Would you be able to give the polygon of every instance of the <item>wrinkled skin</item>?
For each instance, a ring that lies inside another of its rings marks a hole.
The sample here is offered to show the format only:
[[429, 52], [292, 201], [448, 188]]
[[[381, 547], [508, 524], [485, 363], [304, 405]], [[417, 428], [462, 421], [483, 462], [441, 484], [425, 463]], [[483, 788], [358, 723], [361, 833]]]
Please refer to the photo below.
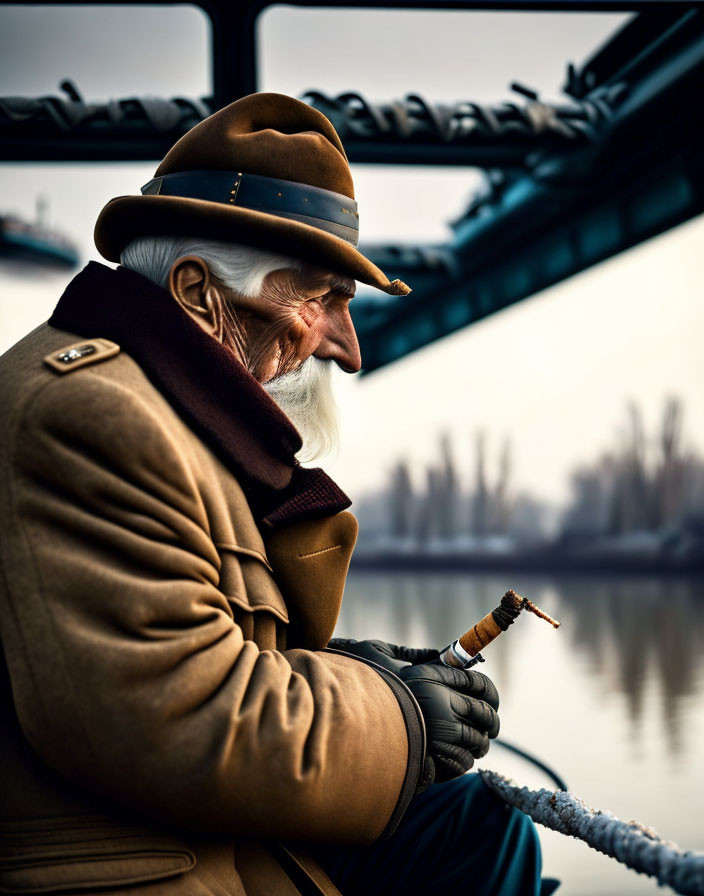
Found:
[[261, 293], [255, 298], [245, 296], [222, 285], [211, 273], [203, 260], [195, 256], [187, 256], [177, 260], [172, 267], [169, 279], [169, 288], [173, 296], [200, 326], [230, 349], [261, 383], [297, 369], [311, 355], [323, 360], [332, 360], [345, 372], [357, 372], [361, 367], [360, 350], [349, 310], [349, 303], [354, 294], [355, 284], [352, 279], [307, 264], [300, 271], [282, 269], [271, 272], [264, 279]]

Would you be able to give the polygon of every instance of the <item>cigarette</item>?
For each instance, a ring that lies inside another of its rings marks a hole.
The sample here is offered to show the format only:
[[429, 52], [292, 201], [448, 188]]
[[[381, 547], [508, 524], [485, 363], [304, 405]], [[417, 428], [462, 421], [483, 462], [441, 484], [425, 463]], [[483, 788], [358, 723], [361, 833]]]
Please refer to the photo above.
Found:
[[554, 628], [558, 628], [560, 624], [528, 599], [520, 596], [514, 590], [510, 590], [502, 597], [500, 605], [450, 645], [440, 656], [440, 661], [446, 665], [465, 669], [485, 660], [479, 652], [487, 646], [513, 623], [523, 609], [525, 609], [550, 623]]

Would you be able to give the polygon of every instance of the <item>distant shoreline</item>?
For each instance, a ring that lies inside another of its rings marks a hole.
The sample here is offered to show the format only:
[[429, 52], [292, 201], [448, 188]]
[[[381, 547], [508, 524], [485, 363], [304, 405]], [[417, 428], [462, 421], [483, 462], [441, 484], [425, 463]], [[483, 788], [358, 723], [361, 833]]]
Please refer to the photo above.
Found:
[[586, 554], [564, 553], [551, 548], [506, 554], [412, 553], [361, 550], [353, 554], [350, 571], [419, 572], [445, 573], [470, 571], [475, 572], [524, 572], [578, 574], [583, 575], [704, 576], [704, 556], [684, 557], [662, 555], [649, 557], [603, 553]]

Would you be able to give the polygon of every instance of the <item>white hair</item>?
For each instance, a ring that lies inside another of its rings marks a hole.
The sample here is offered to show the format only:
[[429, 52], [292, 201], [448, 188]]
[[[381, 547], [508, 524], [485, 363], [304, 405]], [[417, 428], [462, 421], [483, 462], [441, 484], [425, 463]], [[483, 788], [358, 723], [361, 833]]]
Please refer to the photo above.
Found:
[[214, 275], [228, 288], [250, 297], [259, 296], [265, 276], [273, 271], [283, 269], [300, 270], [301, 262], [293, 258], [240, 244], [186, 237], [159, 236], [136, 238], [123, 249], [119, 262], [125, 267], [135, 271], [160, 286], [167, 288], [169, 273], [174, 262], [181, 257], [192, 255], [202, 258]]
[[301, 366], [292, 372], [277, 377], [263, 384], [264, 389], [286, 414], [297, 429], [303, 441], [303, 447], [297, 457], [304, 463], [336, 451], [338, 447], [337, 411], [333, 394], [332, 377], [334, 362], [310, 356]]

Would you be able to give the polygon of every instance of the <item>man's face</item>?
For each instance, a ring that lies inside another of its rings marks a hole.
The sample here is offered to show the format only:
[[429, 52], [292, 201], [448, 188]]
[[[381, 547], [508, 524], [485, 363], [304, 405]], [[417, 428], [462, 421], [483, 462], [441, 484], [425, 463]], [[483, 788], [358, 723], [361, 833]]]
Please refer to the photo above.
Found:
[[[265, 277], [260, 294], [254, 300], [238, 295], [232, 297], [234, 306], [249, 313], [248, 329], [250, 343], [261, 342], [264, 349], [257, 361], [255, 375], [263, 383], [296, 370], [310, 357], [333, 361], [345, 372], [357, 372], [362, 365], [358, 341], [349, 311], [349, 302], [354, 295], [355, 283], [353, 279], [307, 264], [301, 270], [282, 269], [271, 272]], [[268, 332], [276, 337], [270, 340], [265, 337]]]
[[230, 349], [260, 383], [264, 383], [297, 370], [310, 356], [334, 362], [345, 372], [357, 372], [361, 366], [360, 350], [349, 310], [349, 303], [354, 294], [355, 280], [309, 264], [297, 269], [278, 269], [267, 274], [257, 295], [252, 297], [227, 287], [211, 274], [206, 263], [198, 255], [180, 257], [173, 265], [169, 275], [169, 289], [178, 302], [200, 326]]
[[304, 451], [309, 459], [329, 449], [336, 442], [336, 415], [330, 376], [333, 361], [345, 372], [357, 372], [361, 366], [360, 350], [349, 310], [349, 303], [354, 294], [355, 280], [311, 265], [302, 266], [299, 270], [279, 269], [267, 274], [257, 295], [251, 297], [226, 287], [212, 275], [204, 261], [199, 256], [186, 256], [174, 262], [169, 275], [169, 290], [185, 311], [207, 332], [227, 347], [265, 388], [296, 426], [303, 437]]

